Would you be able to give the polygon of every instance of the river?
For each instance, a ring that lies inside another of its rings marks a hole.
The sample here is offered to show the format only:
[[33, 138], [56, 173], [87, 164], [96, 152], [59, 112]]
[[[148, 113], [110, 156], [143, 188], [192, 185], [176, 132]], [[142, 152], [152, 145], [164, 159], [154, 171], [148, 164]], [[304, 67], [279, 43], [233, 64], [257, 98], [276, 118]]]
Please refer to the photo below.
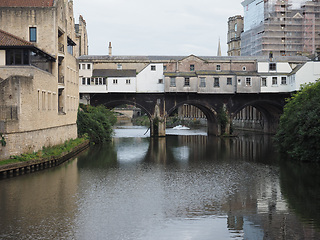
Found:
[[314, 164], [301, 164], [282, 161], [274, 149], [270, 135], [240, 133], [237, 137], [229, 138], [207, 137], [205, 130], [167, 130], [167, 137], [158, 139], [150, 138], [145, 127], [122, 127], [115, 130], [115, 135], [111, 143], [92, 147], [67, 163], [54, 168], [17, 177], [0, 180], [0, 239], [56, 239], [165, 240], [250, 239], [320, 239], [320, 167]]

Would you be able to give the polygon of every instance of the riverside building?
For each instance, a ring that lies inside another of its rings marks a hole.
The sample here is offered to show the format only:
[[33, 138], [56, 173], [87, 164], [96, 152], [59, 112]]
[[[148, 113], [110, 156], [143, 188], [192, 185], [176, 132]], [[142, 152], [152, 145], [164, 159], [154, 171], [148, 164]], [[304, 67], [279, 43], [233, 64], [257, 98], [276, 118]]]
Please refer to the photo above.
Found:
[[[84, 47], [86, 37], [84, 33], [85, 26], [81, 26], [81, 31], [76, 36], [73, 14], [73, 0], [36, 0], [30, 1], [22, 0], [20, 1], [0, 1], [0, 112], [0, 131], [6, 142], [6, 146], [0, 146], [0, 159], [6, 159], [13, 155], [36, 151], [45, 146], [60, 144], [69, 139], [77, 137], [77, 127], [76, 123], [79, 97], [79, 89], [77, 56], [85, 52], [76, 47], [76, 42], [82, 42]], [[84, 36], [80, 41], [79, 36]]]

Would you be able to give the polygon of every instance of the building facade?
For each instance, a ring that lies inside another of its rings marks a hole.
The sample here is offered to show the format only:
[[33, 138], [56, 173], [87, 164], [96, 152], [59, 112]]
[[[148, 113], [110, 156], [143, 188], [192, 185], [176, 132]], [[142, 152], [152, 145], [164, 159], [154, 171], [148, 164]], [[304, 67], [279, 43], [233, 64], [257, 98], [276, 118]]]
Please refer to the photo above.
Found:
[[69, 0], [44, 0], [25, 1], [0, 1], [0, 8], [0, 94], [0, 131], [6, 142], [6, 146], [0, 146], [0, 159], [4, 159], [23, 153], [36, 151], [45, 146], [60, 144], [69, 139], [77, 137], [77, 127], [76, 123], [79, 94], [78, 67], [75, 48], [76, 37], [73, 16], [73, 2]]
[[257, 55], [268, 56], [271, 51], [274, 56], [297, 56], [295, 55], [315, 56], [317, 50], [320, 46], [320, 3], [318, 0], [308, 1], [301, 1], [301, 5], [293, 5], [290, 0], [268, 0], [264, 1], [256, 0], [246, 0], [242, 2], [244, 9], [244, 31], [241, 35], [241, 56], [259, 56]]
[[244, 20], [242, 16], [238, 15], [231, 17], [228, 20], [228, 31], [227, 40], [228, 50], [227, 52], [228, 56], [240, 56], [241, 54], [241, 35], [243, 31], [244, 25]]

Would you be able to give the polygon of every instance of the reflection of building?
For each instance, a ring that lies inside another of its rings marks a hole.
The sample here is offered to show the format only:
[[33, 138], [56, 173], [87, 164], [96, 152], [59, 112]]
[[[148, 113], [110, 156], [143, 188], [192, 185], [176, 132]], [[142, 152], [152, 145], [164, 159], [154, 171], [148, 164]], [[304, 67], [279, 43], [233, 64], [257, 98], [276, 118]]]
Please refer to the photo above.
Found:
[[259, 55], [268, 56], [271, 51], [276, 56], [290, 56], [303, 54], [308, 55], [315, 54], [316, 48], [320, 47], [320, 3], [318, 0], [314, 1], [303, 1], [300, 7], [293, 7], [290, 0], [267, 0], [263, 1], [257, 0], [246, 0], [241, 3], [244, 8], [244, 31], [241, 37], [241, 56], [248, 56]]
[[228, 20], [228, 34], [227, 38], [228, 50], [228, 56], [240, 56], [241, 54], [241, 34], [243, 31], [243, 17], [239, 15], [231, 17]]
[[77, 117], [79, 87], [78, 82], [78, 67], [74, 48], [76, 39], [73, 18], [73, 2], [65, 0], [47, 1], [0, 1], [0, 24], [1, 28], [0, 39], [0, 132], [4, 134], [7, 143], [5, 147], [0, 147], [0, 158], [3, 159], [26, 152], [32, 152], [40, 149], [44, 146], [59, 144], [68, 139], [77, 137], [76, 117]]

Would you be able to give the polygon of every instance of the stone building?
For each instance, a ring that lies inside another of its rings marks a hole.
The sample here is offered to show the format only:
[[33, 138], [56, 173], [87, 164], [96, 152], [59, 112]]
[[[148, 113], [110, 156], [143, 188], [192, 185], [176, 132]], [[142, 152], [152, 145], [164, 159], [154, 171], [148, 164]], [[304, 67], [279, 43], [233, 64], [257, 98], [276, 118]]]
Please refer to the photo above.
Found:
[[77, 57], [84, 55], [88, 55], [88, 35], [86, 26], [86, 22], [82, 16], [80, 14], [79, 19], [79, 23], [75, 24], [76, 38], [76, 42], [77, 46], [75, 48], [75, 53]]
[[4, 159], [23, 153], [36, 151], [45, 146], [60, 144], [69, 139], [77, 137], [77, 127], [76, 122], [79, 97], [78, 67], [75, 48], [76, 37], [73, 13], [73, 1], [69, 0], [21, 0], [19, 1], [0, 1], [0, 8], [0, 127], [0, 131], [6, 142], [6, 146], [0, 146], [0, 159]]
[[244, 20], [242, 16], [238, 15], [231, 17], [229, 17], [228, 22], [228, 33], [227, 38], [228, 52], [227, 50], [228, 56], [240, 56], [241, 54], [241, 35], [243, 31], [244, 27], [243, 20]]

